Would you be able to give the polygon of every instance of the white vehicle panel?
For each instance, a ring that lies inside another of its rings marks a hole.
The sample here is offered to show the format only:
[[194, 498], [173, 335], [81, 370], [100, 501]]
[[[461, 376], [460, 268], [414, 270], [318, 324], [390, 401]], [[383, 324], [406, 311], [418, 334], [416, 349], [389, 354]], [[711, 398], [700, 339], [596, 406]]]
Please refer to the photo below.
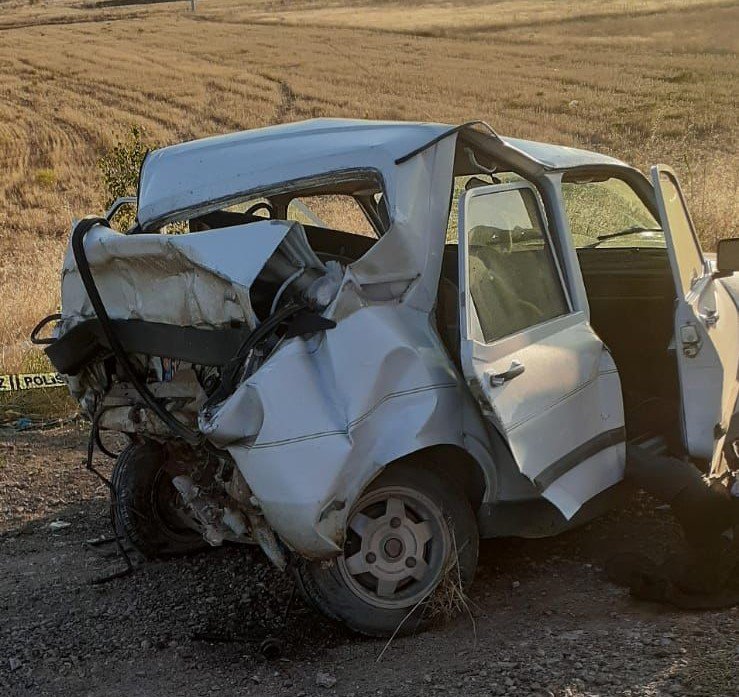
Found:
[[693, 457], [709, 460], [713, 458], [716, 444], [727, 427], [734, 408], [737, 390], [739, 319], [734, 302], [726, 289], [713, 275], [711, 265], [704, 260], [695, 229], [675, 174], [669, 167], [661, 165], [652, 168], [652, 179], [659, 213], [666, 240], [677, 291], [675, 322], [676, 348], [682, 407], [682, 428], [686, 448]]
[[[182, 235], [146, 234], [125, 235], [99, 225], [94, 227], [85, 238], [84, 249], [109, 316], [113, 319], [132, 319], [145, 318], [149, 321], [196, 327], [221, 327], [238, 320], [252, 326], [254, 322], [248, 290], [266, 262], [295, 224], [283, 221], [266, 221], [205, 232]], [[63, 331], [95, 315], [80, 277], [71, 247], [67, 250], [62, 271]]]
[[[496, 207], [505, 205], [496, 196], [515, 190], [524, 191], [531, 188], [524, 184], [505, 184], [478, 188], [465, 193], [460, 204], [460, 278], [465, 300], [462, 335], [462, 363], [465, 376], [481, 393], [488, 406], [488, 417], [507, 442], [521, 472], [542, 491], [548, 490], [548, 497], [569, 520], [587, 500], [614, 484], [614, 472], [622, 477], [625, 460], [623, 408], [618, 375], [612, 358], [581, 312], [572, 312], [563, 307], [561, 316], [527, 327], [508, 336], [485, 342], [476, 304], [470, 291], [471, 231], [481, 229], [473, 226], [470, 208], [471, 202], [484, 196], [492, 214]], [[528, 253], [525, 247], [518, 251], [504, 240], [502, 257]], [[560, 487], [551, 486], [574, 469]], [[493, 226], [495, 240], [501, 233], [501, 228]], [[512, 377], [503, 377], [513, 370], [517, 373]], [[492, 278], [498, 270], [492, 268], [489, 273]], [[514, 214], [503, 210], [503, 218]], [[533, 274], [529, 282], [537, 283]]]

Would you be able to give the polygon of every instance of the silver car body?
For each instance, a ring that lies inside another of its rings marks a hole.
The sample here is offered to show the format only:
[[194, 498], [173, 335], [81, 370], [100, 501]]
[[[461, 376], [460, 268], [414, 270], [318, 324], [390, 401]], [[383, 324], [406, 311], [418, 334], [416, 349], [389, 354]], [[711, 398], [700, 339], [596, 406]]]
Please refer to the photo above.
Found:
[[[611, 355], [589, 323], [588, 302], [562, 204], [559, 183], [563, 172], [587, 168], [615, 171], [648, 190], [651, 184], [637, 171], [614, 158], [571, 148], [504, 138], [470, 127], [335, 120], [327, 119], [266, 128], [167, 147], [149, 154], [141, 170], [137, 219], [143, 234], [119, 235], [99, 225], [90, 232], [84, 246], [111, 318], [143, 317], [166, 323], [218, 328], [236, 319], [254, 326], [248, 288], [275, 249], [290, 236], [302, 239], [297, 224], [274, 220], [175, 237], [147, 231], [265, 193], [366, 176], [379, 179], [388, 208], [390, 227], [365, 255], [342, 268], [323, 316], [336, 322], [332, 330], [286, 340], [223, 402], [198, 414], [199, 429], [213, 444], [230, 452], [270, 526], [289, 548], [308, 558], [328, 558], [341, 552], [348, 514], [360, 493], [389, 463], [432, 447], [454, 448], [477, 468], [479, 516], [484, 534], [546, 534], [560, 529], [531, 508], [524, 523], [506, 505], [549, 500], [566, 525], [587, 503], [622, 481], [625, 461], [624, 416], [619, 375]], [[565, 314], [491, 343], [484, 340], [468, 290], [469, 260], [465, 250], [465, 213], [472, 200], [495, 195], [506, 186], [533, 188], [552, 244], [567, 306]], [[680, 302], [675, 319], [677, 340], [695, 338], [682, 327], [693, 326], [702, 349], [695, 358], [679, 351], [687, 445], [690, 453], [707, 459], [720, 452], [721, 438], [714, 427], [731, 419], [736, 397], [737, 311], [727, 283], [715, 281], [706, 262]], [[482, 187], [466, 193], [460, 203], [459, 280], [461, 371], [449, 359], [433, 321], [446, 234], [455, 158], [459, 138], [467, 139], [525, 176], [525, 183]], [[92, 314], [70, 253], [64, 263], [62, 332]], [[526, 369], [514, 380], [495, 380], [519, 364]], [[679, 281], [681, 260], [674, 254], [683, 242], [669, 246]], [[709, 304], [721, 320], [702, 321]]]

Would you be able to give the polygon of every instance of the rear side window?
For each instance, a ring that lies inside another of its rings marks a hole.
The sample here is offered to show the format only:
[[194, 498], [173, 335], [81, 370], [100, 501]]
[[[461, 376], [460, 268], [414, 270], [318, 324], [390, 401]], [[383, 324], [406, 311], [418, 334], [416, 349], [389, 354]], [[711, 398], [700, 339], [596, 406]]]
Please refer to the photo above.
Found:
[[465, 202], [464, 223], [466, 233], [469, 276], [469, 291], [485, 342], [489, 343], [546, 321], [569, 313], [569, 308], [549, 241], [544, 232], [544, 226], [535, 192], [527, 184], [472, 196]]
[[287, 207], [287, 218], [305, 225], [327, 228], [372, 237], [377, 237], [375, 232], [361, 207], [353, 197], [348, 195], [331, 194], [299, 197], [292, 199]]

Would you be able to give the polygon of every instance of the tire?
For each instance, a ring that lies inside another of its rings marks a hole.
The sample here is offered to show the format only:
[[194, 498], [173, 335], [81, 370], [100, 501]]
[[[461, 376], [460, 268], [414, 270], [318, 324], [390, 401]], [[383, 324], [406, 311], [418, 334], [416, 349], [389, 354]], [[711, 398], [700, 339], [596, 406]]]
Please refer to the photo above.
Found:
[[187, 525], [184, 514], [177, 508], [179, 494], [172, 483], [171, 478], [161, 466], [162, 455], [160, 447], [153, 443], [129, 445], [118, 457], [112, 475], [111, 509], [117, 535], [127, 539], [140, 554], [146, 558], [168, 557], [188, 554], [202, 549], [208, 545], [198, 532]]
[[350, 512], [344, 554], [330, 561], [299, 560], [295, 568], [298, 586], [309, 603], [326, 615], [345, 624], [354, 631], [371, 636], [389, 636], [395, 633], [406, 634], [426, 627], [439, 613], [434, 601], [434, 589], [443, 581], [466, 587], [472, 582], [477, 565], [479, 536], [475, 517], [468, 501], [462, 493], [436, 473], [406, 464], [400, 464], [380, 475], [360, 497]]

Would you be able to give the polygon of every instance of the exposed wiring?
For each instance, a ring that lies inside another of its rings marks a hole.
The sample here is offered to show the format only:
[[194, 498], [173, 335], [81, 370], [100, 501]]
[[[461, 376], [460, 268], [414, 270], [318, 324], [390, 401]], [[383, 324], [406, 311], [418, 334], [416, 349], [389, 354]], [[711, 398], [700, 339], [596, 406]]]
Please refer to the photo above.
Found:
[[93, 434], [97, 448], [104, 454], [108, 457], [112, 459], [117, 459], [120, 453], [114, 453], [106, 448], [102, 442], [100, 434], [99, 421], [95, 420], [92, 428]]
[[119, 553], [126, 565], [125, 569], [91, 581], [93, 585], [102, 583], [131, 574], [134, 570], [134, 566], [121, 541], [115, 521], [115, 514], [117, 497], [115, 488], [110, 480], [92, 465], [95, 446], [99, 439], [96, 435], [99, 430], [99, 420], [105, 410], [100, 408], [93, 417], [87, 448], [86, 469], [91, 472], [101, 480], [109, 490], [111, 498], [110, 513], [110, 519], [113, 530], [113, 538]]
[[307, 302], [291, 302], [276, 312], [272, 314], [250, 333], [232, 359], [224, 368], [220, 384], [203, 406], [205, 413], [213, 406], [222, 401], [232, 393], [236, 383], [239, 372], [250, 351], [260, 342], [276, 330], [279, 325], [290, 317], [307, 307]]
[[270, 311], [270, 315], [274, 314], [278, 305], [280, 299], [287, 288], [290, 284], [304, 273], [306, 267], [301, 267], [287, 278], [281, 285], [276, 294], [271, 305]]
[[39, 338], [38, 334], [45, 325], [53, 321], [58, 321], [62, 319], [62, 315], [58, 313], [54, 313], [45, 317], [35, 326], [31, 332], [30, 337], [31, 342], [36, 345], [48, 345], [54, 343], [55, 338], [51, 337], [47, 338]]

